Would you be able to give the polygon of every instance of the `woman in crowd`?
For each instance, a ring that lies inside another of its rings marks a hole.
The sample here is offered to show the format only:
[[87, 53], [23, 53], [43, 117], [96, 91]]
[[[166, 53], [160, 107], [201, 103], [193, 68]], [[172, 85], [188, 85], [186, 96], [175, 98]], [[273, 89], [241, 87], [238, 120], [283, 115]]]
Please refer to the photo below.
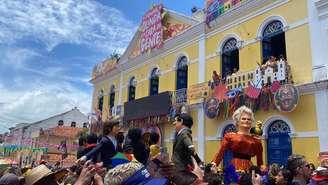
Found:
[[224, 138], [219, 151], [215, 155], [212, 161], [213, 165], [218, 165], [222, 161], [223, 157], [225, 151], [230, 150], [233, 152], [233, 159], [229, 162], [237, 169], [235, 170], [240, 170], [249, 171], [249, 169], [252, 165], [251, 158], [255, 156], [257, 157], [257, 166], [261, 166], [263, 164], [262, 155], [263, 148], [260, 139], [251, 135], [250, 130], [254, 121], [254, 116], [253, 111], [246, 107], [247, 106], [242, 106], [235, 111], [232, 117], [235, 122], [235, 126], [237, 127], [237, 133], [233, 133], [233, 132], [225, 134]]
[[155, 132], [151, 132], [150, 134], [149, 145], [150, 153], [150, 157], [152, 158], [156, 156], [160, 153], [160, 145], [158, 145], [159, 139], [160, 138], [159, 134]]
[[147, 149], [142, 137], [142, 130], [138, 128], [133, 128], [128, 131], [128, 135], [127, 136], [130, 141], [130, 143], [129, 143], [132, 147], [134, 156], [137, 160], [138, 161], [144, 165], [147, 163], [149, 156], [149, 149]]
[[275, 178], [275, 184], [278, 185], [291, 185], [293, 178], [292, 174], [289, 170], [285, 169], [281, 169], [278, 173], [278, 174]]

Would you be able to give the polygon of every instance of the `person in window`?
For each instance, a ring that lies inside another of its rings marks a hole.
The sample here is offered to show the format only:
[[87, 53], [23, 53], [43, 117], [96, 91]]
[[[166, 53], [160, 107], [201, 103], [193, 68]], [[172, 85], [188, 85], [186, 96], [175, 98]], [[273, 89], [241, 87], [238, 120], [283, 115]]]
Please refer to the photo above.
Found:
[[307, 162], [304, 156], [298, 154], [294, 154], [290, 156], [289, 156], [287, 160], [287, 169], [291, 171], [293, 178], [292, 185], [306, 185], [310, 179], [311, 175], [311, 171], [310, 166]]
[[279, 57], [280, 62], [281, 61], [285, 61], [286, 63], [286, 60], [283, 54], [280, 54]]
[[264, 64], [264, 68], [267, 69], [265, 68], [270, 67], [275, 71], [277, 71], [277, 64], [276, 57], [272, 56], [271, 56], [269, 60]]
[[238, 73], [238, 69], [237, 68], [233, 68], [232, 76], [233, 75], [237, 75]]
[[221, 81], [221, 77], [220, 76], [217, 72], [218, 71], [214, 70], [212, 76], [213, 82], [215, 85], [215, 86], [219, 85], [220, 81]]
[[[191, 184], [198, 179], [197, 177], [192, 171], [194, 167], [192, 156], [196, 160], [197, 164], [201, 164], [202, 162], [195, 151], [195, 148], [192, 141], [192, 135], [191, 128], [193, 124], [193, 120], [191, 116], [187, 114], [181, 114], [176, 116], [174, 121], [176, 133], [173, 148], [172, 162], [176, 165], [176, 172], [173, 178], [176, 184]], [[184, 179], [190, 179], [187, 181], [181, 181]]]
[[237, 170], [241, 170], [249, 173], [249, 169], [252, 165], [251, 158], [256, 156], [257, 160], [257, 166], [261, 166], [263, 163], [262, 154], [263, 150], [261, 142], [259, 138], [250, 134], [250, 130], [252, 126], [252, 122], [254, 122], [254, 115], [251, 109], [247, 108], [246, 106], [242, 106], [235, 111], [232, 117], [235, 122], [235, 125], [237, 129], [237, 133], [232, 132], [225, 134], [219, 151], [215, 155], [212, 161], [212, 164], [217, 166], [222, 161], [225, 151], [229, 150], [233, 152], [233, 157], [230, 162]]
[[103, 128], [103, 134], [102, 138], [95, 148], [93, 149], [78, 160], [79, 163], [84, 162], [99, 154], [104, 167], [109, 168], [110, 168], [111, 164], [111, 159], [117, 152], [117, 141], [115, 137], [119, 132], [120, 130], [119, 121], [114, 121], [110, 122], [105, 122]]

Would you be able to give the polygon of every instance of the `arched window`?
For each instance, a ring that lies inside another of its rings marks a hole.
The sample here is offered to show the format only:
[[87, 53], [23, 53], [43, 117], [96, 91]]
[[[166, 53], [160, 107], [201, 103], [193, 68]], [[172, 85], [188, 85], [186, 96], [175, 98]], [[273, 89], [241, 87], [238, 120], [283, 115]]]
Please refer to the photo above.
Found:
[[150, 96], [153, 95], [158, 94], [159, 81], [158, 72], [158, 68], [154, 68], [151, 73], [150, 80]]
[[115, 97], [115, 87], [116, 86], [112, 85], [110, 90], [109, 99], [109, 107], [111, 111], [113, 107], [114, 107]]
[[128, 101], [130, 101], [135, 100], [136, 82], [137, 84], [135, 77], [132, 77], [130, 80], [128, 90]]
[[287, 160], [288, 158], [292, 153], [291, 139], [289, 135], [290, 131], [290, 128], [287, 123], [281, 120], [277, 120], [273, 122], [269, 125], [268, 131], [267, 148], [268, 160], [268, 164], [276, 163], [282, 165], [286, 165]]
[[223, 46], [222, 49], [221, 59], [222, 61], [221, 71], [222, 77], [224, 77], [238, 71], [239, 69], [239, 50], [237, 46], [237, 40], [234, 38], [230, 38], [232, 39], [227, 40]]
[[103, 90], [101, 90], [98, 95], [98, 110], [102, 111], [103, 109], [103, 103], [104, 95]]
[[63, 120], [59, 120], [58, 122], [58, 126], [63, 126], [64, 125], [64, 121]]
[[188, 64], [187, 57], [185, 56], [181, 56], [177, 63], [177, 71], [176, 86], [176, 90], [183, 89], [187, 88], [188, 78], [188, 67], [187, 62]]
[[[233, 155], [232, 151], [228, 150], [226, 150], [224, 154], [223, 161], [223, 166], [226, 167], [230, 162], [233, 156]], [[227, 125], [224, 129], [223, 134], [223, 138], [225, 134], [231, 132], [237, 132], [237, 130], [234, 124], [231, 124]]]
[[72, 121], [74, 122], [71, 122], [71, 127], [76, 127], [76, 122]]
[[285, 59], [286, 55], [285, 35], [285, 34], [283, 30], [283, 24], [281, 21], [275, 20], [270, 23], [264, 28], [262, 38], [263, 36], [262, 43], [262, 54], [263, 64], [270, 59], [271, 56], [278, 58], [282, 55]]

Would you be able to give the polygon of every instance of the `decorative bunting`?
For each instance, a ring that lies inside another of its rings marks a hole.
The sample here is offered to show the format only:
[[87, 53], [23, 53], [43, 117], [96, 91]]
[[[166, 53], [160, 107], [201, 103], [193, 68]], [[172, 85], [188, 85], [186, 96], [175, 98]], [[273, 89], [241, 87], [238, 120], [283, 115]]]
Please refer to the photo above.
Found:
[[228, 98], [229, 97], [225, 94], [228, 92], [228, 89], [225, 84], [221, 83], [219, 83], [218, 86], [215, 87], [214, 94], [213, 96], [220, 102], [224, 101], [222, 100], [227, 100]]
[[0, 147], [2, 151], [3, 150], [6, 154], [6, 152], [24, 151], [30, 151], [34, 152], [39, 151], [47, 152], [48, 150], [48, 148], [38, 148], [27, 146], [13, 145], [9, 145], [11, 146], [6, 146]]
[[245, 89], [245, 93], [246, 93], [248, 97], [255, 99], [257, 99], [260, 94], [261, 90], [261, 89], [255, 87], [250, 84], [248, 84], [248, 85]]
[[235, 98], [238, 93], [242, 92], [242, 88], [241, 87], [233, 89], [226, 93], [226, 95], [227, 95], [229, 99]]
[[214, 20], [221, 15], [225, 13], [236, 6], [237, 6], [242, 2], [246, 0], [207, 0], [206, 5], [206, 13], [205, 11], [206, 17], [206, 23], [208, 26], [210, 22]]
[[[50, 143], [48, 142], [36, 141], [32, 139], [28, 139], [27, 137], [27, 139], [23, 139], [21, 142], [22, 145], [18, 145], [24, 147], [28, 147], [32, 145], [32, 143], [33, 143], [38, 146], [42, 148], [51, 148], [58, 149], [59, 145], [57, 144]], [[68, 149], [75, 150], [80, 146], [76, 144], [66, 144], [66, 146]], [[7, 140], [8, 139], [10, 140], [16, 138], [12, 136], [7, 136]], [[12, 146], [14, 145], [9, 145]]]

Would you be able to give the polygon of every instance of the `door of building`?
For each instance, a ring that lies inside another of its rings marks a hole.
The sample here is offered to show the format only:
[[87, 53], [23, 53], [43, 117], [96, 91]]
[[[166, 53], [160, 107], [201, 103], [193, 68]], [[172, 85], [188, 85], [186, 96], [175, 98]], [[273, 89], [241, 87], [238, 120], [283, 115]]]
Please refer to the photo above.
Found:
[[276, 163], [285, 166], [288, 158], [292, 153], [292, 150], [291, 139], [289, 135], [290, 131], [290, 129], [287, 123], [281, 120], [277, 120], [273, 122], [272, 122], [268, 130], [267, 146], [268, 164], [271, 165], [272, 163]]

